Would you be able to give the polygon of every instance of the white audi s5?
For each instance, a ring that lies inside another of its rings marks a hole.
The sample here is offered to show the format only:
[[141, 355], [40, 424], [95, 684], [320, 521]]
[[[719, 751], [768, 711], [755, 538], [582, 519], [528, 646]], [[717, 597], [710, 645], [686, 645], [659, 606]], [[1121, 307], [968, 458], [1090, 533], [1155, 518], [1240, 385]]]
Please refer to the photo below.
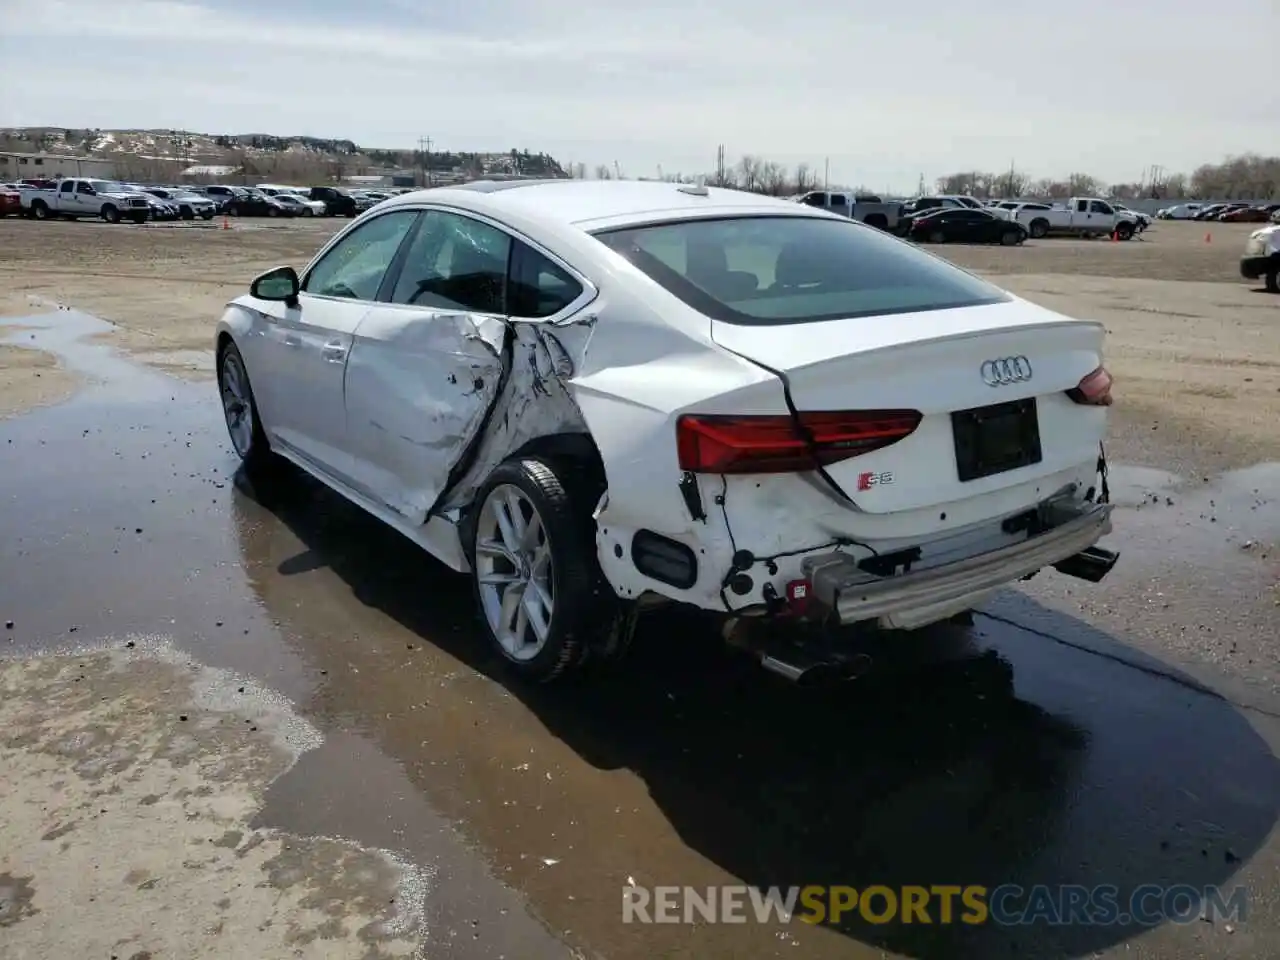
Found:
[[620, 657], [643, 610], [671, 601], [718, 613], [767, 667], [796, 680], [830, 666], [853, 673], [863, 630], [908, 630], [963, 615], [997, 589], [1048, 567], [1097, 583], [1118, 558], [1096, 543], [1111, 530], [1103, 442], [1111, 396], [1100, 323], [1056, 315], [874, 228], [803, 205], [728, 190], [653, 182], [524, 181], [422, 190], [384, 201], [335, 235], [300, 274], [287, 265], [263, 273], [225, 310], [215, 333], [219, 387], [232, 444], [252, 476], [280, 478], [279, 458], [292, 462], [470, 578], [492, 643], [513, 669], [532, 680], [547, 681], [590, 661]]

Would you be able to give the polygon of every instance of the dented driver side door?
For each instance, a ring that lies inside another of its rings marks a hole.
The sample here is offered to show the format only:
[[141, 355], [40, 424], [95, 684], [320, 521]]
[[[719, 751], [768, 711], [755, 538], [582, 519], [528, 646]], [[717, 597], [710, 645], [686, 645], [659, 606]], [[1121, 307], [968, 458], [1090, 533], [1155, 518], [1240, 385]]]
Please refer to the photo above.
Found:
[[421, 218], [403, 256], [396, 282], [380, 293], [382, 298], [357, 325], [344, 379], [348, 444], [354, 460], [352, 477], [363, 491], [412, 523], [422, 523], [448, 485], [453, 472], [484, 425], [501, 385], [506, 330], [504, 301], [511, 237], [495, 226], [451, 212], [428, 209]]

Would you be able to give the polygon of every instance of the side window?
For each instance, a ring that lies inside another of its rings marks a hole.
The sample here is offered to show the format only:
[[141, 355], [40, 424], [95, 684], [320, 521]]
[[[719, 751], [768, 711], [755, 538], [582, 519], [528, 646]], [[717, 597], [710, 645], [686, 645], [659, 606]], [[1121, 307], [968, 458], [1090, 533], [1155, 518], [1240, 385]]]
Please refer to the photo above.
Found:
[[418, 211], [396, 211], [366, 222], [338, 241], [309, 272], [301, 287], [311, 295], [373, 301], [384, 276], [402, 242], [418, 216]]
[[842, 194], [832, 194], [830, 197], [830, 206], [835, 207], [842, 207], [847, 206], [848, 201], [846, 196]]
[[404, 264], [391, 297], [393, 303], [440, 309], [499, 314], [505, 313], [504, 294], [512, 239], [505, 232], [493, 226], [456, 214], [433, 210], [426, 213], [405, 257]]
[[801, 202], [805, 205], [821, 208], [826, 206], [826, 194], [815, 192], [811, 192], [803, 197]]
[[77, 181], [76, 186], [76, 192], [80, 194], [90, 194], [92, 190], [91, 186], [87, 183], [83, 181]]
[[583, 288], [577, 280], [542, 254], [522, 242], [513, 241], [506, 313], [514, 317], [541, 318], [552, 316], [567, 307], [582, 294]]
[[1091, 208], [1092, 212], [1104, 215], [1112, 215], [1115, 211], [1107, 203], [1100, 201], [1093, 201], [1091, 204]]
[[1078, 200], [1076, 206], [1076, 211], [1083, 213], [1087, 212], [1088, 206], [1088, 202], [1085, 200]]

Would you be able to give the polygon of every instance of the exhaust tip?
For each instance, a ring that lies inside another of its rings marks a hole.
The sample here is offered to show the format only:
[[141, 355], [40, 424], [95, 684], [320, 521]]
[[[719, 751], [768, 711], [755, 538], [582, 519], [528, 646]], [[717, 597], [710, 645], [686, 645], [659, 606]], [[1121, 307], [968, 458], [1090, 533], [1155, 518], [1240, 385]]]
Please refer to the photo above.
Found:
[[866, 674], [871, 668], [873, 661], [869, 656], [860, 654], [848, 659], [824, 661], [803, 666], [787, 662], [770, 655], [763, 656], [760, 663], [764, 668], [784, 677], [799, 686], [808, 687], [830, 686], [858, 679]]

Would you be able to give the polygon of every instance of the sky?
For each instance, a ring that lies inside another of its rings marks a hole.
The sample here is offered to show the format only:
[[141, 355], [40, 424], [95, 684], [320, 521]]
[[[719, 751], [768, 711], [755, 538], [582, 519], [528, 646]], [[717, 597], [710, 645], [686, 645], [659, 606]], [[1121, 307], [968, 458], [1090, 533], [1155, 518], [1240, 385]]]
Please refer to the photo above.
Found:
[[1280, 156], [1280, 0], [1083, 0], [1022, 4], [1009, 0], [808, 0], [802, 5], [764, 0], [300, 0], [0, 0], [0, 126], [171, 128], [211, 133], [252, 132], [342, 138], [370, 147], [409, 148], [429, 136], [435, 149], [546, 151], [562, 163], [617, 164], [629, 176], [711, 172], [721, 143], [730, 163], [743, 154], [830, 171], [831, 182], [895, 192], [958, 170], [1019, 170], [1037, 178], [1085, 172], [1111, 182], [1137, 181], [1151, 165], [1178, 172], [1247, 151]]

